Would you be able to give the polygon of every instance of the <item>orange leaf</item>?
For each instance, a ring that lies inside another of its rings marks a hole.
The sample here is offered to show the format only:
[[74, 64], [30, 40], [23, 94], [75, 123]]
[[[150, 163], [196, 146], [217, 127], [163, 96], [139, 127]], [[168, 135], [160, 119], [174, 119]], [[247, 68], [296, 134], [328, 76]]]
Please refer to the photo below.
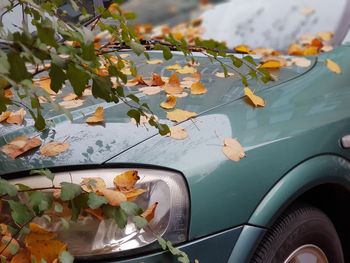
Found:
[[288, 50], [288, 54], [290, 55], [294, 55], [298, 56], [303, 55], [303, 48], [299, 45], [294, 43], [294, 44], [289, 45]]
[[97, 107], [94, 114], [90, 117], [86, 119], [86, 123], [91, 124], [99, 123], [104, 121], [104, 108], [102, 106], [98, 106], [100, 107]]
[[201, 78], [201, 76], [199, 72], [197, 72], [193, 73], [190, 77], [184, 77], [183, 79], [184, 81], [199, 82]]
[[7, 155], [13, 159], [26, 152], [41, 145], [41, 140], [37, 138], [31, 138], [31, 139], [26, 136], [19, 136], [7, 144], [2, 147], [1, 150], [3, 152]]
[[115, 206], [119, 206], [121, 202], [123, 202], [127, 201], [127, 199], [125, 195], [122, 192], [115, 190], [105, 188], [100, 190], [99, 189], [98, 193], [103, 194], [103, 195], [107, 200], [110, 205]]
[[317, 38], [314, 38], [311, 43], [311, 46], [316, 47], [318, 50], [322, 48], [323, 46], [323, 44], [321, 40]]
[[28, 249], [24, 248], [25, 249], [20, 249], [20, 251], [12, 258], [10, 263], [31, 263], [30, 253]]
[[158, 203], [159, 202], [156, 202], [154, 203], [141, 214], [141, 216], [147, 220], [149, 222], [153, 219], [155, 215], [155, 211], [157, 207]]
[[125, 192], [123, 192], [125, 195], [128, 201], [134, 201], [137, 197], [147, 191], [144, 189], [133, 189], [133, 190]]
[[78, 98], [78, 97], [79, 96], [74, 93], [70, 93], [65, 96], [63, 98], [64, 101], [69, 101], [74, 100]]
[[330, 59], [326, 59], [325, 62], [326, 65], [329, 70], [334, 73], [339, 74], [342, 72], [340, 67], [337, 63]]
[[234, 50], [238, 53], [241, 53], [246, 54], [250, 53], [251, 49], [249, 46], [245, 45], [239, 45], [235, 47], [234, 46]]
[[167, 96], [167, 97], [166, 101], [161, 103], [160, 106], [165, 109], [171, 109], [175, 107], [176, 105], [176, 100], [177, 100], [175, 96], [171, 95]]
[[162, 80], [161, 76], [155, 73], [152, 73], [152, 77], [151, 80], [147, 81], [145, 79], [144, 83], [149, 86], [162, 86], [166, 83]]
[[57, 142], [53, 141], [42, 146], [41, 150], [40, 148], [40, 153], [42, 156], [51, 157], [56, 156], [68, 150], [70, 144], [62, 142]]
[[12, 124], [16, 124], [21, 125], [23, 122], [25, 114], [26, 116], [26, 111], [22, 108], [19, 109], [19, 110], [15, 112], [11, 112], [11, 114], [6, 120], [6, 122]]
[[194, 112], [192, 112], [184, 110], [178, 109], [176, 109], [170, 112], [167, 112], [167, 118], [172, 121], [179, 122], [185, 121], [186, 120], [197, 116], [198, 115]]
[[58, 240], [38, 240], [32, 242], [27, 246], [31, 254], [31, 256], [35, 258], [37, 263], [38, 262], [42, 262], [42, 258], [43, 259], [47, 262], [53, 262], [58, 259], [59, 255], [64, 251], [66, 250], [67, 246], [67, 245], [62, 242]]
[[223, 153], [230, 159], [237, 162], [241, 160], [241, 159], [245, 157], [245, 153], [243, 148], [239, 142], [235, 139], [231, 138], [225, 138], [224, 141], [224, 145], [222, 149]]
[[125, 86], [130, 87], [140, 84], [145, 85], [147, 85], [145, 81], [144, 81], [142, 76], [141, 75], [137, 75], [135, 79], [129, 80], [128, 81], [125, 85]]
[[191, 85], [191, 94], [195, 95], [199, 95], [207, 93], [207, 90], [201, 82], [196, 82]]
[[185, 88], [181, 87], [179, 79], [176, 73], [175, 73], [171, 75], [168, 82], [164, 87], [165, 92], [172, 95], [177, 94], [181, 94]]
[[133, 189], [136, 183], [140, 178], [138, 175], [138, 171], [134, 170], [129, 170], [127, 171], [122, 173], [114, 178], [113, 182], [116, 188], [117, 189], [122, 191], [129, 190]]
[[252, 103], [257, 107], [258, 106], [264, 107], [265, 105], [265, 101], [260, 97], [254, 94], [250, 88], [249, 87], [245, 87], [244, 90], [245, 96], [247, 96]]
[[[0, 242], [0, 246], [1, 256], [3, 256], [8, 259], [12, 257], [11, 248], [13, 246], [19, 248], [19, 245], [16, 239], [15, 239], [10, 236], [2, 236]], [[9, 242], [9, 246], [8, 244]]]
[[11, 90], [12, 89], [5, 89], [4, 94], [5, 97], [10, 98], [14, 95], [13, 94]]
[[11, 112], [7, 111], [6, 111], [0, 114], [0, 122], [2, 122], [6, 120], [11, 114]]

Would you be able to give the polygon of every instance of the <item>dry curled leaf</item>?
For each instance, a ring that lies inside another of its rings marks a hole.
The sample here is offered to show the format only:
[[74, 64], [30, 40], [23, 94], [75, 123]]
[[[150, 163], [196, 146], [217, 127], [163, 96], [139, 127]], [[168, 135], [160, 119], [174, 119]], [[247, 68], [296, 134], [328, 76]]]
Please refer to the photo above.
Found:
[[161, 76], [155, 73], [152, 73], [152, 76], [150, 80], [144, 80], [144, 83], [149, 86], [162, 86], [166, 83], [162, 80]]
[[155, 65], [156, 64], [162, 64], [163, 62], [163, 60], [159, 59], [154, 59], [152, 60], [147, 60], [147, 64]]
[[60, 142], [53, 141], [44, 145], [40, 148], [40, 154], [43, 156], [49, 157], [53, 157], [58, 155], [68, 150], [69, 146], [69, 144], [68, 143]]
[[125, 86], [130, 87], [135, 86], [140, 84], [143, 85], [147, 85], [145, 81], [144, 81], [142, 76], [141, 75], [137, 75], [135, 79], [129, 80], [127, 82], [125, 85]]
[[176, 109], [170, 112], [167, 112], [167, 118], [172, 121], [179, 122], [185, 121], [186, 120], [197, 116], [198, 115], [194, 112], [192, 112], [180, 109]]
[[122, 173], [118, 175], [114, 178], [113, 182], [116, 188], [117, 189], [121, 191], [127, 191], [133, 189], [136, 183], [140, 178], [138, 175], [138, 171], [134, 170], [129, 170], [127, 171]]
[[265, 101], [260, 97], [254, 94], [252, 90], [248, 87], [245, 87], [244, 89], [245, 97], [246, 95], [248, 99], [249, 97], [249, 99], [255, 106], [256, 108], [257, 106], [264, 107], [265, 105]]
[[141, 189], [139, 188], [137, 189], [133, 189], [129, 191], [123, 192], [127, 199], [127, 201], [132, 201], [136, 200], [136, 198], [145, 192], [147, 191], [145, 189]]
[[207, 93], [207, 90], [204, 85], [200, 82], [196, 82], [191, 85], [191, 94], [195, 95], [199, 95]]
[[162, 90], [160, 86], [149, 86], [145, 87], [139, 88], [139, 92], [140, 91], [146, 95], [154, 95], [160, 93], [161, 91]]
[[184, 88], [180, 85], [180, 81], [176, 73], [175, 73], [171, 75], [167, 84], [163, 87], [166, 93], [173, 95], [176, 94], [181, 94], [183, 92]]
[[6, 111], [0, 114], [0, 122], [2, 122], [6, 120], [11, 114], [11, 112], [7, 111]]
[[6, 121], [7, 123], [21, 125], [23, 122], [25, 114], [26, 116], [26, 111], [22, 108], [19, 109], [19, 110], [15, 112], [11, 112], [11, 113], [9, 117], [7, 117]]
[[177, 100], [175, 96], [171, 95], [167, 96], [167, 98], [165, 102], [160, 103], [160, 106], [165, 109], [171, 109], [175, 107], [176, 105], [176, 100]]
[[1, 151], [13, 159], [14, 159], [20, 155], [32, 149], [39, 147], [41, 144], [41, 140], [37, 138], [29, 138], [26, 136], [19, 136], [1, 148]]
[[245, 157], [245, 153], [243, 148], [239, 142], [235, 139], [231, 138], [225, 138], [224, 140], [224, 144], [222, 150], [225, 155], [230, 159], [237, 162], [241, 160], [241, 159]]
[[337, 63], [330, 59], [326, 59], [325, 62], [326, 65], [329, 70], [334, 73], [339, 74], [341, 73], [341, 69], [339, 65]]
[[102, 106], [98, 106], [95, 111], [95, 112], [92, 116], [87, 118], [86, 121], [86, 123], [90, 124], [94, 124], [99, 123], [104, 121], [104, 108]]
[[107, 200], [110, 205], [115, 206], [119, 206], [120, 204], [121, 203], [127, 201], [127, 199], [125, 195], [122, 192], [115, 190], [105, 188], [100, 190], [99, 189], [98, 193], [103, 195]]
[[149, 222], [154, 218], [156, 209], [158, 205], [158, 202], [156, 202], [154, 203], [141, 214], [141, 216], [147, 220]]
[[183, 80], [185, 81], [196, 82], [200, 81], [201, 77], [201, 74], [198, 72], [193, 73], [191, 76], [187, 77], [184, 77]]
[[82, 189], [87, 192], [96, 192], [100, 191], [106, 187], [105, 181], [100, 177], [91, 177], [87, 178], [83, 178], [80, 184]]
[[172, 126], [174, 127], [170, 127], [170, 133], [166, 136], [169, 136], [174, 139], [179, 140], [183, 140], [188, 137], [187, 131], [183, 127], [179, 126]]
[[183, 92], [179, 94], [173, 94], [173, 96], [175, 96], [177, 98], [183, 98], [188, 96], [188, 93], [184, 91], [185, 92]]

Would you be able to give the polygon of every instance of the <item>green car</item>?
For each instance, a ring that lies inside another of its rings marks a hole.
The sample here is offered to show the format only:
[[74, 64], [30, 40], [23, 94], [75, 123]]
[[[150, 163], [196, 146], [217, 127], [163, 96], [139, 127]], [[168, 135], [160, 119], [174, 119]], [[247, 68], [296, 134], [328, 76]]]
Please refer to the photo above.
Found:
[[[44, 142], [61, 141], [69, 142], [69, 150], [54, 157], [44, 157], [36, 150], [13, 159], [0, 152], [0, 176], [13, 182], [39, 187], [51, 186], [44, 177], [28, 175], [31, 169], [48, 168], [57, 175], [55, 183], [70, 181], [78, 183], [84, 178], [100, 176], [111, 186], [115, 175], [131, 169], [137, 170], [141, 179], [137, 185], [147, 190], [147, 194], [141, 195], [137, 202], [144, 208], [159, 200], [155, 216], [150, 223], [151, 231], [139, 230], [129, 223], [123, 231], [107, 220], [99, 221], [87, 216], [83, 225], [74, 225], [61, 235], [79, 262], [177, 262], [177, 258], [159, 248], [154, 233], [170, 241], [189, 256], [192, 262], [269, 263], [335, 263], [350, 262], [350, 213], [346, 212], [350, 205], [350, 55], [350, 45], [343, 42], [348, 29], [344, 20], [349, 9], [349, 1], [340, 1], [337, 10], [327, 21], [327, 28], [323, 29], [316, 18], [307, 25], [307, 30], [314, 33], [325, 30], [334, 32], [334, 50], [307, 59], [311, 62], [306, 68], [291, 64], [273, 73], [277, 80], [265, 85], [251, 83], [250, 88], [267, 102], [265, 107], [255, 108], [247, 103], [239, 76], [220, 78], [215, 75], [222, 70], [219, 65], [198, 54], [198, 70], [208, 93], [200, 96], [189, 95], [178, 100], [177, 108], [197, 113], [197, 117], [183, 122], [181, 126], [187, 130], [188, 136], [184, 141], [158, 135], [157, 131], [146, 125], [135, 126], [126, 115], [129, 107], [123, 103], [113, 104], [87, 96], [82, 106], [70, 110], [73, 117], [72, 123], [62, 112], [52, 111], [48, 105], [44, 112], [45, 119], [50, 120], [50, 126], [42, 132], [36, 132], [31, 118], [27, 116], [23, 126], [0, 124], [0, 148], [20, 135], [36, 136]], [[143, 77], [155, 72], [169, 77], [172, 72], [162, 69], [177, 62], [183, 66], [187, 63], [182, 55], [175, 53], [172, 59], [160, 65], [148, 65], [142, 58], [134, 57]], [[272, 26], [271, 31], [252, 32], [237, 40], [254, 45], [254, 35], [264, 35], [267, 42], [281, 49], [287, 49], [287, 37]], [[278, 1], [254, 1], [256, 9], [266, 8], [279, 21], [288, 20], [283, 11], [303, 7], [306, 1], [299, 5], [292, 3], [280, 5]], [[167, 98], [164, 92], [149, 96], [129, 88], [141, 99], [149, 105], [160, 120], [172, 126], [159, 104]], [[246, 157], [237, 162], [228, 159], [222, 152], [224, 138], [236, 138], [244, 148]], [[97, 105], [105, 109], [104, 125], [89, 125], [84, 121], [95, 112]], [[335, 74], [325, 65], [329, 58], [342, 68], [341, 74]], [[329, 1], [314, 1], [315, 9], [325, 13], [329, 11], [323, 4]], [[216, 11], [211, 9], [202, 16], [210, 20]], [[160, 53], [149, 52], [152, 59], [162, 58]], [[265, 2], [275, 5], [280, 12], [270, 10]], [[206, 33], [209, 37], [221, 33], [213, 29]], [[306, 19], [302, 14], [299, 21], [293, 17], [293, 25]], [[68, 87], [58, 98], [62, 98], [70, 91]], [[249, 23], [260, 23], [254, 16]], [[245, 1], [232, 1], [225, 4], [240, 3]], [[240, 22], [245, 24], [248, 18], [244, 17]]]

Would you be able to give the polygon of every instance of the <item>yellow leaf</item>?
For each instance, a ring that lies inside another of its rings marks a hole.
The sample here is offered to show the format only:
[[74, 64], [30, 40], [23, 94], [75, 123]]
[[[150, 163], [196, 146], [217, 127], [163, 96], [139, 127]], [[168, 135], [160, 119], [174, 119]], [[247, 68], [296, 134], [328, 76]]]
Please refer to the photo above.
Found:
[[127, 199], [127, 201], [132, 201], [136, 200], [137, 197], [147, 191], [145, 189], [141, 189], [137, 188], [139, 189], [135, 189], [125, 192], [123, 192]]
[[18, 253], [12, 258], [10, 263], [31, 263], [30, 253], [28, 249], [24, 248], [26, 249], [20, 249]]
[[264, 62], [262, 62], [264, 63], [260, 65], [260, 68], [273, 69], [277, 69], [281, 67], [282, 66], [280, 61], [276, 60], [269, 60]]
[[154, 95], [160, 93], [162, 89], [160, 88], [162, 87], [156, 86], [149, 86], [145, 87], [139, 88], [139, 91], [143, 92], [146, 95]]
[[196, 72], [197, 70], [193, 67], [187, 66], [187, 65], [182, 68], [176, 70], [177, 73], [182, 74], [192, 74]]
[[96, 192], [100, 191], [106, 187], [105, 181], [100, 177], [91, 177], [87, 178], [83, 178], [80, 184], [82, 189], [87, 192]]
[[179, 94], [173, 94], [173, 96], [175, 96], [177, 98], [183, 98], [188, 96], [188, 93], [184, 91], [185, 92], [183, 92]]
[[239, 142], [235, 139], [231, 138], [225, 138], [224, 141], [224, 145], [222, 149], [223, 153], [230, 159], [237, 162], [241, 160], [241, 159], [245, 157], [245, 153], [243, 148]]
[[117, 189], [121, 191], [125, 191], [133, 189], [136, 183], [140, 178], [138, 175], [138, 171], [134, 170], [129, 170], [127, 171], [122, 173], [114, 178], [113, 182], [116, 188]]
[[250, 88], [249, 87], [245, 87], [244, 90], [245, 96], [247, 96], [252, 103], [257, 107], [258, 106], [264, 107], [265, 105], [265, 101], [260, 97], [254, 94]]
[[2, 122], [6, 120], [11, 114], [11, 112], [7, 111], [6, 111], [0, 114], [0, 122]]
[[303, 55], [306, 56], [313, 56], [318, 54], [319, 52], [319, 47], [315, 46], [310, 46], [312, 45], [308, 46], [303, 50]]
[[99, 123], [104, 121], [104, 108], [102, 106], [98, 106], [100, 107], [97, 107], [94, 114], [90, 117], [86, 119], [86, 123], [91, 124]]
[[178, 109], [176, 109], [170, 112], [167, 112], [167, 118], [172, 121], [179, 122], [185, 121], [186, 120], [197, 116], [198, 115], [194, 112], [192, 112], [184, 110]]
[[188, 137], [188, 135], [186, 131], [183, 127], [179, 126], [172, 126], [174, 127], [170, 127], [170, 133], [166, 136], [169, 136], [174, 139], [178, 140], [182, 140]]
[[168, 83], [164, 86], [164, 88], [165, 92], [172, 95], [177, 94], [181, 94], [184, 90], [184, 89], [180, 84], [180, 82], [175, 72], [169, 79]]
[[325, 63], [328, 69], [332, 72], [337, 73], [335, 74], [339, 74], [341, 73], [341, 69], [339, 65], [337, 63], [330, 59], [326, 59]]
[[69, 146], [69, 144], [68, 143], [60, 142], [54, 142], [56, 141], [43, 145], [41, 149], [40, 148], [40, 153], [42, 156], [51, 157], [56, 156], [68, 150]]
[[64, 108], [68, 109], [75, 108], [82, 106], [84, 102], [84, 100], [78, 99], [75, 100], [65, 101], [60, 102], [59, 105]]
[[175, 107], [176, 105], [176, 100], [177, 100], [175, 96], [171, 95], [167, 96], [167, 97], [166, 101], [161, 103], [160, 106], [165, 109], [171, 109]]
[[19, 136], [1, 148], [1, 151], [13, 159], [14, 159], [20, 155], [32, 149], [39, 147], [41, 144], [41, 140], [37, 138], [29, 138], [26, 136]]
[[334, 35], [334, 33], [332, 32], [318, 32], [317, 35], [319, 37], [323, 40], [321, 41], [327, 41], [325, 42], [332, 40], [332, 39]]
[[147, 60], [147, 64], [155, 65], [156, 64], [162, 64], [163, 62], [163, 60], [159, 59], [154, 59], [152, 60]]
[[119, 206], [121, 202], [123, 202], [127, 201], [126, 195], [121, 192], [116, 190], [114, 190], [105, 188], [100, 190], [99, 189], [98, 193], [102, 194], [107, 200], [110, 205], [115, 206]]
[[156, 209], [158, 205], [158, 202], [156, 202], [154, 203], [141, 214], [141, 216], [147, 220], [149, 222], [154, 218]]
[[15, 112], [11, 112], [10, 116], [6, 119], [6, 122], [12, 124], [16, 124], [21, 125], [23, 122], [25, 114], [26, 116], [26, 111], [22, 108], [19, 109], [19, 110]]
[[131, 70], [130, 68], [124, 68], [120, 70], [122, 71], [121, 72], [126, 75], [132, 75]]
[[290, 45], [289, 44], [288, 50], [288, 54], [290, 55], [294, 55], [298, 56], [303, 55], [303, 48], [299, 45], [294, 43]]
[[177, 70], [183, 68], [178, 64], [173, 64], [175, 65], [170, 65], [166, 67], [166, 69], [171, 70]]
[[238, 53], [241, 53], [246, 54], [250, 53], [251, 49], [249, 46], [245, 45], [239, 45], [235, 47], [234, 46], [234, 50]]
[[311, 61], [309, 59], [302, 57], [293, 57], [291, 60], [292, 63], [299, 67], [309, 67], [311, 65]]
[[207, 90], [201, 82], [196, 82], [191, 85], [191, 94], [195, 95], [199, 95], [207, 93]]
[[35, 85], [36, 84], [42, 88], [51, 95], [56, 95], [57, 93], [51, 89], [50, 84], [51, 86], [51, 81], [50, 77], [41, 77], [39, 80], [35, 81]]

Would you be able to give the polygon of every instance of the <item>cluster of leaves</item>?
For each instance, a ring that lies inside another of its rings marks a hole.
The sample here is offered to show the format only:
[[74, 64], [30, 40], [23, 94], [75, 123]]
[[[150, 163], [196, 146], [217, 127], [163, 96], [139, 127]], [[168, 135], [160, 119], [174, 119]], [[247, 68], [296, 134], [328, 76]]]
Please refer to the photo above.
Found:
[[[54, 185], [55, 174], [46, 169], [44, 170], [33, 170], [30, 174], [45, 176], [52, 182], [52, 187], [34, 188], [21, 184], [14, 185], [3, 179], [0, 179], [0, 200], [1, 228], [0, 235], [1, 239], [0, 252], [2, 262], [23, 262], [18, 259], [24, 257], [33, 262], [47, 262], [52, 262], [60, 257], [60, 262], [72, 262], [72, 258], [67, 250], [67, 244], [55, 239], [57, 234], [35, 223], [36, 218], [45, 218], [49, 223], [55, 218], [60, 220], [63, 227], [69, 228], [69, 222], [79, 222], [79, 217], [87, 213], [99, 220], [113, 219], [119, 228], [123, 229], [130, 220], [140, 229], [145, 227], [154, 217], [158, 203], [155, 203], [145, 210], [141, 209], [134, 201], [146, 191], [135, 187], [136, 182], [140, 179], [136, 170], [130, 170], [118, 175], [114, 179], [114, 189], [108, 188], [101, 177], [84, 178], [80, 184], [61, 182], [59, 186]], [[8, 208], [10, 212], [6, 212]]]

